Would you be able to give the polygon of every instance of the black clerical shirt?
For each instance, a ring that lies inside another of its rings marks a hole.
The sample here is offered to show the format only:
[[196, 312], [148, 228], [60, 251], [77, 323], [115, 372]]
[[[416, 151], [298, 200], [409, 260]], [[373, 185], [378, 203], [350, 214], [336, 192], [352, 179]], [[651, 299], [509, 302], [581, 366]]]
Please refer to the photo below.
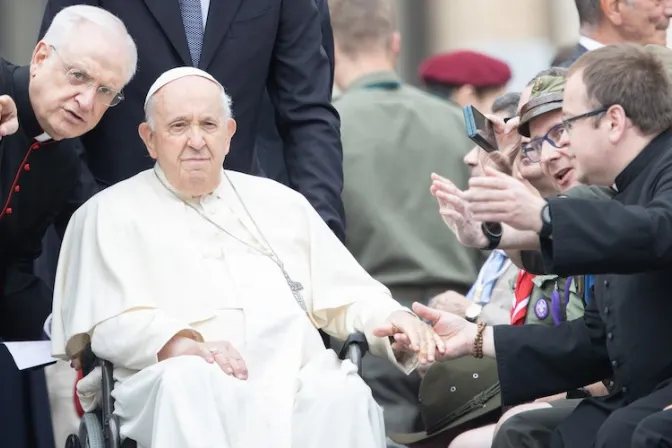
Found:
[[33, 272], [33, 261], [40, 255], [42, 239], [48, 227], [54, 223], [61, 236], [71, 215], [95, 190], [95, 180], [81, 176], [83, 164], [78, 140], [54, 141], [44, 134], [33, 112], [28, 93], [29, 67], [17, 67], [0, 58], [0, 95], [8, 95], [15, 101], [18, 110], [19, 128], [18, 133], [0, 139], [0, 232], [0, 339], [41, 339], [43, 323], [51, 311], [51, 291]]
[[590, 446], [595, 434], [582, 434], [579, 428], [595, 426], [591, 419], [604, 419], [609, 413], [649, 394], [672, 377], [672, 351], [667, 343], [672, 322], [672, 301], [669, 296], [672, 276], [672, 131], [666, 131], [654, 139], [616, 178], [617, 193], [613, 200], [558, 198], [549, 200], [553, 226], [552, 239], [541, 239], [541, 247], [546, 271], [563, 276], [595, 273], [595, 297], [586, 310], [583, 318], [554, 327], [530, 326], [521, 327], [497, 326], [494, 331], [503, 403], [515, 404], [584, 386], [612, 377], [613, 386], [608, 397], [588, 399], [571, 415], [574, 433], [562, 434], [567, 446], [575, 447]]

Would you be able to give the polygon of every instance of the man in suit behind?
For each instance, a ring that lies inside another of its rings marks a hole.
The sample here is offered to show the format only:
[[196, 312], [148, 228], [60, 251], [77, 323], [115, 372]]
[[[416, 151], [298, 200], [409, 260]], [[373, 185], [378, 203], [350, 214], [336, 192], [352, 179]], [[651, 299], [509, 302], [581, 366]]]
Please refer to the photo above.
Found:
[[344, 213], [340, 197], [343, 179], [338, 115], [330, 104], [331, 78], [329, 61], [321, 46], [322, 36], [315, 0], [296, 0], [289, 2], [277, 0], [138, 0], [48, 0], [42, 26], [41, 35], [56, 13], [65, 6], [77, 3], [86, 3], [104, 8], [122, 19], [138, 45], [139, 72], [125, 91], [126, 101], [104, 119], [96, 129], [82, 137], [92, 172], [103, 186], [113, 184], [152, 166], [137, 132], [137, 127], [143, 120], [143, 100], [151, 84], [161, 73], [176, 66], [193, 65], [209, 72], [226, 87], [235, 104], [240, 131], [234, 136], [226, 168], [252, 174], [261, 174], [255, 143], [261, 111], [262, 97], [266, 89], [273, 104], [279, 133], [284, 143], [284, 161], [287, 167], [288, 183], [306, 197], [339, 238], [344, 239]]
[[607, 45], [628, 42], [643, 44], [666, 45], [669, 19], [672, 15], [672, 0], [632, 0], [625, 2], [618, 2], [599, 0], [575, 0], [580, 22], [580, 34], [579, 41], [573, 54], [561, 66], [568, 67], [584, 53]]
[[[277, 126], [275, 115], [275, 108], [267, 91], [263, 95], [260, 115], [258, 133], [256, 141], [256, 148], [259, 160], [260, 169], [265, 177], [271, 178], [286, 185], [291, 185], [289, 172], [285, 160], [285, 145], [281, 136], [282, 129]], [[334, 65], [334, 43], [329, 11], [327, 0], [314, 0], [319, 13], [322, 32], [322, 48], [329, 59], [331, 83], [333, 85]]]

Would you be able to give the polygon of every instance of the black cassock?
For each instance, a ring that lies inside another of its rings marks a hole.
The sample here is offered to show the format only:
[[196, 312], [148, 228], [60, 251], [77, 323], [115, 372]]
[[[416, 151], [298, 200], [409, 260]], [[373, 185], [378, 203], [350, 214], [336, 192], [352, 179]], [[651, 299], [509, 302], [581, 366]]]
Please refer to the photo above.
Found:
[[496, 326], [494, 334], [503, 400], [506, 405], [512, 405], [573, 389], [611, 378], [609, 396], [585, 399], [553, 435], [552, 448], [630, 447], [630, 438], [637, 423], [662, 407], [672, 404], [672, 386], [666, 387], [672, 377], [672, 288], [672, 131], [668, 130], [657, 137], [636, 157], [616, 179], [617, 193], [612, 201], [557, 198], [549, 200], [553, 227], [552, 239], [541, 239], [542, 254], [546, 271], [561, 275], [595, 274], [595, 295], [583, 318], [554, 327], [534, 326]]
[[[44, 323], [51, 311], [52, 290], [34, 274], [33, 261], [40, 255], [42, 239], [47, 228], [53, 224], [62, 234], [72, 213], [95, 191], [95, 181], [80, 176], [83, 164], [80, 147], [77, 139], [55, 142], [44, 135], [33, 113], [28, 94], [29, 67], [15, 67], [0, 58], [0, 95], [9, 95], [17, 104], [20, 130], [0, 141], [0, 340], [40, 340], [45, 338], [43, 330]], [[53, 447], [50, 411], [43, 369], [19, 372], [5, 347], [0, 345], [0, 446], [16, 448]]]

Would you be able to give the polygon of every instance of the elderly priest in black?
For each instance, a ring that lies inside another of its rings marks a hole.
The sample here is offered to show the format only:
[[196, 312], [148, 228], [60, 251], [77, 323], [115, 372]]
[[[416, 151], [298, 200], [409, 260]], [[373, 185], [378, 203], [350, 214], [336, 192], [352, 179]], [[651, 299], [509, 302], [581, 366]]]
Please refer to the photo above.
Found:
[[[470, 189], [461, 196], [474, 222], [503, 222], [503, 242], [509, 232], [537, 232], [546, 271], [563, 276], [596, 273], [595, 297], [587, 307], [584, 317], [555, 327], [529, 326], [475, 326], [452, 314], [415, 307], [418, 313], [434, 322], [437, 332], [446, 334], [447, 348], [453, 357], [471, 354], [497, 358], [503, 405], [513, 405], [578, 388], [610, 377], [608, 396], [584, 398], [576, 408], [534, 410], [518, 414], [503, 424], [495, 437], [493, 447], [618, 448], [672, 446], [672, 434], [657, 434], [653, 443], [650, 419], [672, 402], [672, 351], [669, 345], [671, 315], [670, 284], [672, 272], [672, 85], [657, 52], [627, 43], [600, 48], [584, 54], [570, 68], [564, 93], [562, 138], [553, 144], [575, 156], [574, 169], [583, 183], [615, 187], [615, 198], [607, 201], [564, 198], [545, 200], [533, 196], [515, 179], [494, 174], [470, 180]], [[566, 413], [551, 424], [543, 416], [552, 411]], [[495, 248], [499, 240], [493, 232], [490, 238]]]
[[[0, 341], [40, 340], [45, 337], [46, 322], [51, 310], [52, 291], [34, 274], [33, 261], [41, 253], [41, 241], [47, 228], [53, 224], [63, 233], [73, 211], [94, 193], [96, 182], [84, 170], [77, 140], [68, 140], [81, 135], [94, 127], [107, 109], [122, 98], [120, 91], [134, 74], [137, 56], [134, 44], [121, 21], [102, 9], [80, 6], [63, 10], [54, 20], [50, 29], [35, 48], [30, 66], [17, 67], [0, 58], [0, 123], [2, 135], [0, 148]], [[0, 445], [15, 448], [54, 447], [44, 372], [40, 369], [19, 371], [7, 349], [0, 345]]]

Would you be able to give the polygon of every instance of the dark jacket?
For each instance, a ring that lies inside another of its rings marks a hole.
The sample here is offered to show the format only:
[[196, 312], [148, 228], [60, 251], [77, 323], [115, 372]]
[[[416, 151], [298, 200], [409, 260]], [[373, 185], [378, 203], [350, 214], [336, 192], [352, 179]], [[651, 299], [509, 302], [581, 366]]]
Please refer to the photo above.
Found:
[[562, 276], [595, 273], [595, 298], [586, 309], [584, 318], [553, 327], [528, 326], [518, 327], [497, 326], [494, 331], [503, 403], [510, 405], [573, 389], [611, 377], [614, 381], [608, 396], [586, 400], [559, 429], [568, 448], [591, 447], [596, 434], [582, 432], [580, 428], [595, 427], [595, 419], [605, 418], [610, 412], [628, 405], [668, 383], [672, 375], [672, 353], [667, 344], [672, 306], [669, 294], [669, 280], [672, 275], [672, 131], [666, 131], [653, 140], [625, 169], [616, 179], [617, 193], [613, 200], [558, 198], [549, 200], [553, 226], [553, 238], [541, 240], [545, 270]]

